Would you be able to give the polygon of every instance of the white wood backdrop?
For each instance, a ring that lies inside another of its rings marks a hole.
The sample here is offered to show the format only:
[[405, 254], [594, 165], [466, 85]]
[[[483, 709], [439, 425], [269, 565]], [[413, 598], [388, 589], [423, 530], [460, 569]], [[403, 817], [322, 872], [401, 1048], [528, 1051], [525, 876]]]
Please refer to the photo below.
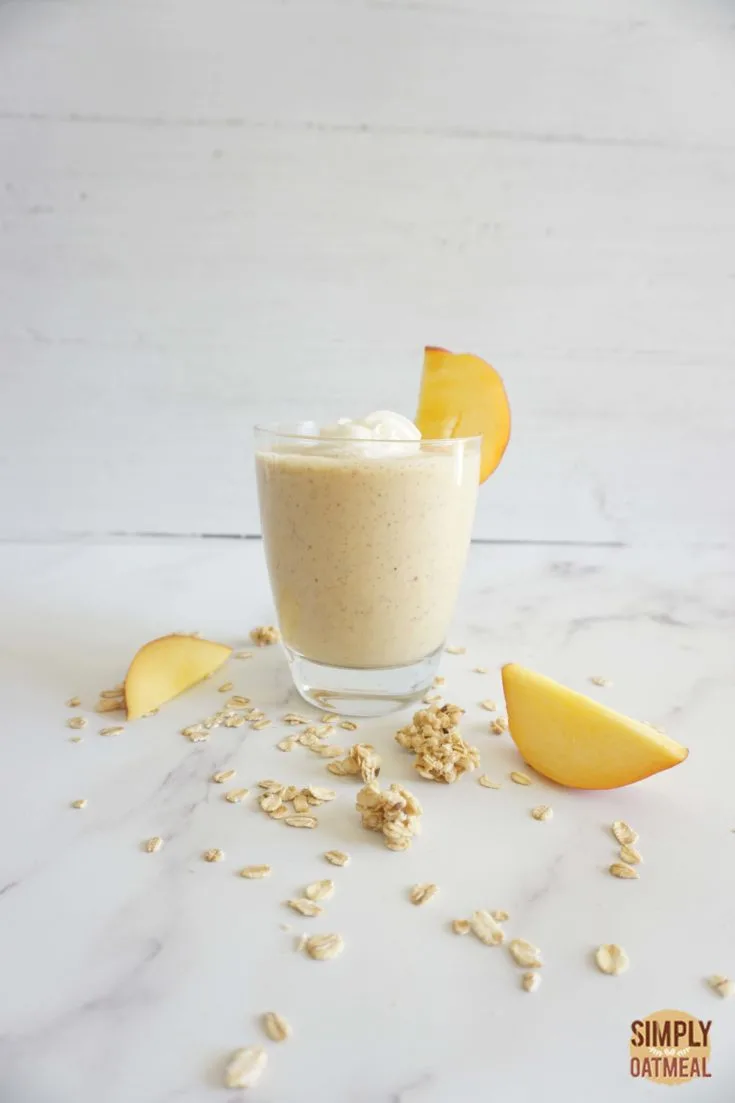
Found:
[[505, 464], [483, 491], [476, 535], [498, 539], [722, 542], [731, 539], [735, 333], [735, 6], [728, 0], [72, 0], [0, 2], [0, 536], [112, 533], [253, 533], [258, 528], [248, 430], [254, 420], [356, 413], [387, 405], [412, 414], [424, 342], [486, 354], [505, 376], [514, 411], [514, 436]]

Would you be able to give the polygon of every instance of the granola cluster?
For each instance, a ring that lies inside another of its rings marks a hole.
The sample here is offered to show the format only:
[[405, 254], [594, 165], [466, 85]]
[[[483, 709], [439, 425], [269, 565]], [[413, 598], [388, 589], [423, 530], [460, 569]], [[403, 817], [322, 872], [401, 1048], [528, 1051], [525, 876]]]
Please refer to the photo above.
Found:
[[251, 640], [259, 647], [275, 644], [280, 640], [280, 633], [277, 627], [273, 626], [257, 626], [251, 630], [250, 635]]
[[374, 782], [380, 772], [381, 764], [381, 758], [375, 751], [373, 745], [359, 743], [352, 746], [347, 756], [343, 759], [330, 762], [327, 768], [330, 772], [338, 776], [346, 776], [359, 775], [365, 783]]
[[426, 779], [447, 783], [454, 783], [466, 772], [474, 770], [480, 763], [479, 751], [465, 742], [457, 726], [464, 710], [454, 704], [447, 704], [440, 707], [435, 705], [415, 713], [412, 723], [398, 731], [395, 738], [400, 745], [416, 755], [415, 769]]
[[403, 851], [410, 847], [413, 837], [420, 833], [421, 805], [409, 791], [399, 784], [392, 784], [386, 791], [381, 791], [377, 782], [371, 782], [363, 787], [357, 795], [356, 804], [357, 809], [361, 814], [362, 824], [366, 829], [382, 832], [386, 846], [393, 851]]

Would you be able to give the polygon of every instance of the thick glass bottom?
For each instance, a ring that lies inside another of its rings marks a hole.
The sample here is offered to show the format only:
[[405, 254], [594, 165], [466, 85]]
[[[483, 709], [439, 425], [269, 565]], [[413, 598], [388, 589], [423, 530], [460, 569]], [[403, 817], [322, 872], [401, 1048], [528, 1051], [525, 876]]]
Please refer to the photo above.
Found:
[[292, 677], [299, 694], [308, 702], [323, 710], [337, 713], [344, 716], [371, 717], [381, 716], [406, 707], [420, 700], [430, 689], [438, 668], [443, 648], [441, 645], [437, 650], [418, 662], [404, 666], [374, 669], [345, 668], [317, 663], [302, 656], [286, 647]]

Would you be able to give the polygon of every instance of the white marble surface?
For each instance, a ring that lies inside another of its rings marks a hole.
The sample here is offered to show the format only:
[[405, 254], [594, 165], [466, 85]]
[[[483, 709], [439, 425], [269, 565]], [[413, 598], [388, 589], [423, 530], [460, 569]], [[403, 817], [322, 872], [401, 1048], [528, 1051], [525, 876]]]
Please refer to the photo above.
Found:
[[[652, 1097], [662, 1089], [629, 1080], [626, 1055], [630, 1020], [663, 1007], [680, 1008], [713, 1021], [712, 1079], [679, 1089], [689, 1099], [725, 1103], [735, 1082], [734, 1003], [721, 1001], [703, 983], [710, 972], [735, 974], [732, 780], [734, 772], [732, 661], [733, 574], [728, 554], [704, 550], [659, 554], [626, 550], [474, 546], [453, 634], [468, 654], [446, 657], [447, 698], [467, 707], [465, 733], [481, 748], [483, 769], [505, 782], [499, 792], [484, 790], [469, 776], [451, 788], [422, 782], [392, 738], [396, 719], [361, 723], [359, 737], [377, 744], [384, 756], [383, 779], [409, 783], [425, 805], [424, 832], [408, 854], [392, 854], [360, 827], [353, 806], [355, 784], [345, 779], [315, 832], [295, 832], [262, 816], [251, 798], [230, 806], [208, 779], [215, 768], [236, 766], [238, 783], [252, 788], [265, 775], [300, 784], [328, 780], [323, 762], [302, 748], [286, 756], [274, 747], [282, 728], [217, 730], [209, 743], [191, 745], [177, 731], [223, 703], [212, 681], [112, 739], [95, 734], [105, 721], [92, 713], [81, 744], [69, 743], [67, 697], [78, 692], [89, 707], [97, 690], [118, 680], [138, 643], [168, 630], [191, 629], [244, 646], [249, 627], [272, 619], [260, 545], [254, 542], [174, 542], [0, 547], [3, 756], [0, 808], [0, 1099], [5, 1103], [201, 1103], [223, 1097], [221, 1065], [232, 1048], [262, 1041], [259, 1013], [274, 1008], [292, 1020], [294, 1039], [280, 1047], [266, 1041], [271, 1065], [252, 1098], [263, 1103], [472, 1103], [491, 1098], [520, 1103], [535, 1097], [609, 1103]], [[527, 790], [506, 781], [519, 759], [508, 737], [491, 737], [479, 700], [500, 695], [498, 666], [506, 660], [524, 661], [665, 728], [692, 749], [685, 765], [626, 790], [596, 794], [569, 792], [541, 780]], [[506, 953], [451, 934], [448, 921], [479, 906], [509, 910], [509, 932], [540, 944], [546, 959], [540, 991], [527, 996]], [[296, 702], [277, 647], [231, 665], [226, 676], [275, 718]], [[616, 851], [605, 826], [620, 816], [636, 825], [645, 862], [639, 882], [619, 882], [604, 872]], [[282, 904], [308, 881], [331, 874], [338, 888], [322, 919], [302, 920]], [[294, 936], [309, 930], [338, 930], [347, 942], [341, 959], [317, 964], [294, 951]], [[633, 961], [628, 975], [603, 977], [589, 961], [593, 947], [607, 941], [623, 944]], [[423, 879], [437, 881], [441, 894], [421, 910], [406, 902], [407, 889]], [[271, 880], [248, 883], [235, 875], [242, 864], [272, 863]], [[331, 846], [351, 851], [351, 866], [333, 870], [320, 856]], [[555, 808], [552, 822], [535, 823], [528, 810], [542, 801]], [[161, 853], [144, 854], [140, 842], [156, 833], [167, 839]], [[225, 849], [226, 862], [208, 866], [199, 856], [212, 845]], [[586, 679], [598, 672], [614, 680], [613, 688], [593, 690]], [[82, 812], [68, 806], [82, 796], [90, 802]]]

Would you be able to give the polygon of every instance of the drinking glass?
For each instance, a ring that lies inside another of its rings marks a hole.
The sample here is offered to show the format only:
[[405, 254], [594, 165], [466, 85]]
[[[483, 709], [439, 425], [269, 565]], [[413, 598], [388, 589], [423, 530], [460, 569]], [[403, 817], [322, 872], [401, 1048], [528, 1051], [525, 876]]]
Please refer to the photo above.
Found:
[[281, 633], [296, 688], [303, 698], [322, 709], [346, 715], [375, 716], [401, 708], [422, 697], [433, 683], [453, 611], [469, 544], [479, 480], [481, 437], [403, 441], [329, 439], [303, 431], [303, 425], [258, 426], [255, 430], [256, 464], [264, 548]]

